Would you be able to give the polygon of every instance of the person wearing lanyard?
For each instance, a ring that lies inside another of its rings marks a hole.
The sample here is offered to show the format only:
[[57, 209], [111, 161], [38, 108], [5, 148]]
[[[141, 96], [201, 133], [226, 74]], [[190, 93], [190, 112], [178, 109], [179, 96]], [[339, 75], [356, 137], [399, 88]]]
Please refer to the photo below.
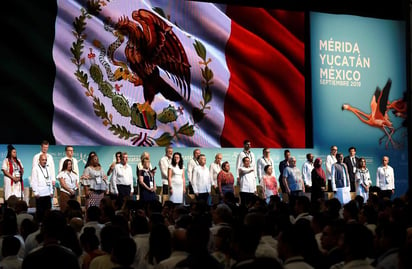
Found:
[[391, 199], [391, 197], [395, 190], [395, 185], [394, 170], [389, 164], [389, 157], [387, 156], [383, 156], [382, 161], [382, 165], [377, 168], [376, 182], [376, 186], [380, 188], [380, 196], [383, 198], [387, 198]]
[[100, 206], [100, 202], [103, 198], [108, 189], [107, 176], [102, 169], [97, 155], [94, 151], [89, 154], [89, 158], [87, 166], [84, 170], [82, 177], [81, 175], [82, 184], [84, 188], [84, 192], [86, 200], [86, 209], [92, 206]]
[[142, 161], [142, 167], [139, 171], [139, 177], [138, 177], [140, 188], [140, 195], [139, 197], [141, 201], [146, 204], [147, 203], [156, 200], [156, 185], [154, 181], [154, 171], [156, 170], [150, 169], [150, 159], [145, 157]]
[[256, 161], [254, 153], [250, 150], [251, 148], [251, 144], [250, 140], [244, 140], [243, 146], [244, 145], [243, 151], [239, 153], [237, 159], [236, 164], [236, 168], [238, 177], [237, 179], [239, 183], [239, 176], [240, 178], [239, 172], [239, 168], [243, 166], [244, 164], [243, 159], [245, 158], [243, 157], [248, 157], [250, 166], [254, 171], [254, 175], [256, 178]]
[[77, 173], [73, 171], [73, 164], [72, 160], [68, 159], [66, 159], [63, 163], [61, 172], [59, 173], [57, 177], [60, 183], [60, 202], [59, 200], [60, 210], [64, 213], [68, 205], [67, 204], [68, 200], [72, 199], [76, 199], [77, 192], [78, 188], [78, 177]]
[[169, 146], [165, 148], [165, 154], [159, 161], [159, 166], [161, 174], [162, 184], [162, 199], [163, 203], [168, 197], [167, 196], [169, 193], [169, 189], [168, 170], [171, 163], [172, 162], [173, 148], [172, 146]]
[[12, 145], [8, 145], [8, 150], [7, 155], [3, 162], [2, 166], [2, 170], [4, 174], [4, 196], [5, 202], [12, 194], [19, 198], [23, 200], [24, 194], [24, 186], [22, 178], [24, 170], [23, 166], [21, 162], [17, 157], [16, 149]]
[[52, 181], [51, 174], [47, 165], [47, 155], [44, 153], [39, 156], [39, 163], [34, 167], [32, 175], [31, 183], [31, 187], [34, 195], [36, 199], [36, 216], [41, 223], [44, 216], [45, 212], [51, 209], [52, 205], [51, 200], [53, 196], [53, 185]]

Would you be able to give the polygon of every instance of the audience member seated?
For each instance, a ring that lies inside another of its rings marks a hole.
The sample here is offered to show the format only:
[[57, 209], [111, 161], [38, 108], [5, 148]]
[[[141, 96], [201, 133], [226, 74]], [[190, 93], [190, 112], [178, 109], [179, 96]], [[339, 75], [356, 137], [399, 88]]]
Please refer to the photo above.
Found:
[[40, 268], [45, 269], [55, 269], [56, 265], [60, 269], [80, 269], [78, 259], [72, 250], [60, 244], [66, 230], [65, 228], [67, 224], [63, 214], [60, 211], [54, 210], [45, 215], [43, 224], [41, 229], [42, 245], [27, 255], [24, 259], [22, 266], [23, 269], [36, 269]]
[[135, 257], [136, 249], [136, 245], [135, 241], [131, 238], [127, 236], [122, 236], [124, 237], [116, 238], [115, 240], [111, 254], [111, 260], [114, 264], [118, 264], [119, 266], [117, 267], [113, 267], [113, 269], [133, 269], [132, 265]]
[[[20, 242], [20, 248], [18, 254], [19, 258], [24, 258], [25, 248], [24, 240], [23, 240], [22, 236], [18, 233], [17, 220], [16, 214], [13, 209], [9, 208], [6, 208], [3, 214], [3, 218], [0, 222], [0, 236], [0, 249], [0, 253], [1, 255], [2, 251], [2, 243], [3, 237], [8, 236], [13, 236], [17, 238]], [[0, 260], [2, 259], [2, 256], [0, 255]]]
[[20, 244], [21, 244], [20, 240], [13, 236], [7, 236], [3, 238], [2, 247], [2, 251], [1, 256], [2, 254], [3, 258], [0, 262], [0, 268], [5, 269], [20, 269], [22, 265], [23, 259], [17, 255], [20, 249]]
[[187, 251], [187, 244], [186, 229], [180, 228], [178, 228], [173, 231], [172, 235], [171, 244], [171, 252], [170, 257], [167, 258], [159, 262], [159, 263], [156, 267], [156, 269], [174, 269], [178, 263], [187, 258], [189, 253]]

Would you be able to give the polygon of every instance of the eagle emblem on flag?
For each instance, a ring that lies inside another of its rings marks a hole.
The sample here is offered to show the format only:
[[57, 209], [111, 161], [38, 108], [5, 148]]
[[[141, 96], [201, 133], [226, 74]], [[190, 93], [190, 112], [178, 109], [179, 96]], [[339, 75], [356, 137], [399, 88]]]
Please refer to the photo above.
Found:
[[[200, 71], [202, 78], [202, 99], [199, 106], [195, 106], [190, 102], [191, 92], [191, 68], [185, 48], [174, 31], [175, 26], [159, 15], [152, 11], [143, 8], [131, 11], [131, 17], [125, 14], [119, 17], [114, 21], [108, 16], [104, 22], [104, 29], [106, 33], [110, 33], [115, 40], [107, 45], [97, 37], [93, 37], [92, 46], [84, 49], [85, 40], [90, 38], [85, 34], [88, 20], [99, 14], [105, 6], [102, 2], [88, 1], [87, 9], [81, 9], [81, 15], [75, 18], [73, 22], [75, 39], [71, 46], [72, 62], [76, 67], [75, 76], [85, 90], [85, 94], [92, 100], [95, 115], [101, 119], [103, 124], [115, 136], [124, 140], [130, 140], [132, 145], [143, 146], [166, 146], [183, 137], [189, 138], [194, 136], [196, 123], [202, 120], [211, 108], [208, 104], [212, 98], [211, 86], [213, 82], [213, 72], [208, 66], [211, 60], [206, 58], [206, 47], [198, 40], [194, 40], [192, 44], [195, 52], [200, 59]], [[125, 88], [142, 91], [143, 100], [135, 100], [123, 93]], [[187, 121], [179, 125], [178, 120], [185, 113], [191, 114]], [[129, 119], [128, 124], [115, 119], [114, 115]], [[157, 101], [157, 109], [151, 105]], [[83, 56], [88, 50], [87, 59]], [[165, 104], [159, 109], [159, 103]], [[157, 98], [160, 94], [164, 98]], [[163, 128], [166, 124], [170, 128]], [[156, 7], [156, 11], [162, 10]], [[150, 131], [161, 131], [154, 133]]]

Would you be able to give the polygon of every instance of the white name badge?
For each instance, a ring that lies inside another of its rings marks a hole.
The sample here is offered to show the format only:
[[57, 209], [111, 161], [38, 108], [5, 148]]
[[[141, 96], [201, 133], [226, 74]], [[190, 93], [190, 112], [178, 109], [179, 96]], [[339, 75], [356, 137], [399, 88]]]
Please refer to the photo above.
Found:
[[151, 189], [152, 187], [153, 189], [153, 184], [154, 186], [153, 181], [150, 181], [150, 185], [149, 183]]
[[13, 176], [16, 177], [20, 177], [20, 172], [19, 171], [15, 171], [14, 173], [13, 171]]
[[102, 177], [101, 176], [97, 176], [96, 178], [96, 182], [97, 184], [101, 184], [102, 182]]

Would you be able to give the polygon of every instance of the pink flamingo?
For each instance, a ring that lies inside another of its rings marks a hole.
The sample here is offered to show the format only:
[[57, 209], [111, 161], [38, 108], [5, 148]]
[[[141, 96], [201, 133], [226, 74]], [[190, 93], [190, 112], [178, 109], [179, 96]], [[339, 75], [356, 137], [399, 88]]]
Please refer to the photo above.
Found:
[[379, 139], [379, 144], [381, 144], [383, 139], [386, 138], [388, 139], [385, 145], [387, 149], [389, 142], [395, 147], [397, 147], [397, 143], [391, 138], [395, 130], [392, 123], [389, 118], [388, 113], [388, 98], [390, 90], [391, 85], [391, 81], [389, 78], [385, 86], [382, 90], [378, 87], [377, 87], [373, 96], [370, 104], [371, 108], [371, 113], [369, 114], [366, 113], [357, 108], [353, 107], [348, 104], [343, 104], [342, 110], [347, 110], [352, 112], [364, 123], [370, 126], [381, 129], [385, 134], [384, 136]]

